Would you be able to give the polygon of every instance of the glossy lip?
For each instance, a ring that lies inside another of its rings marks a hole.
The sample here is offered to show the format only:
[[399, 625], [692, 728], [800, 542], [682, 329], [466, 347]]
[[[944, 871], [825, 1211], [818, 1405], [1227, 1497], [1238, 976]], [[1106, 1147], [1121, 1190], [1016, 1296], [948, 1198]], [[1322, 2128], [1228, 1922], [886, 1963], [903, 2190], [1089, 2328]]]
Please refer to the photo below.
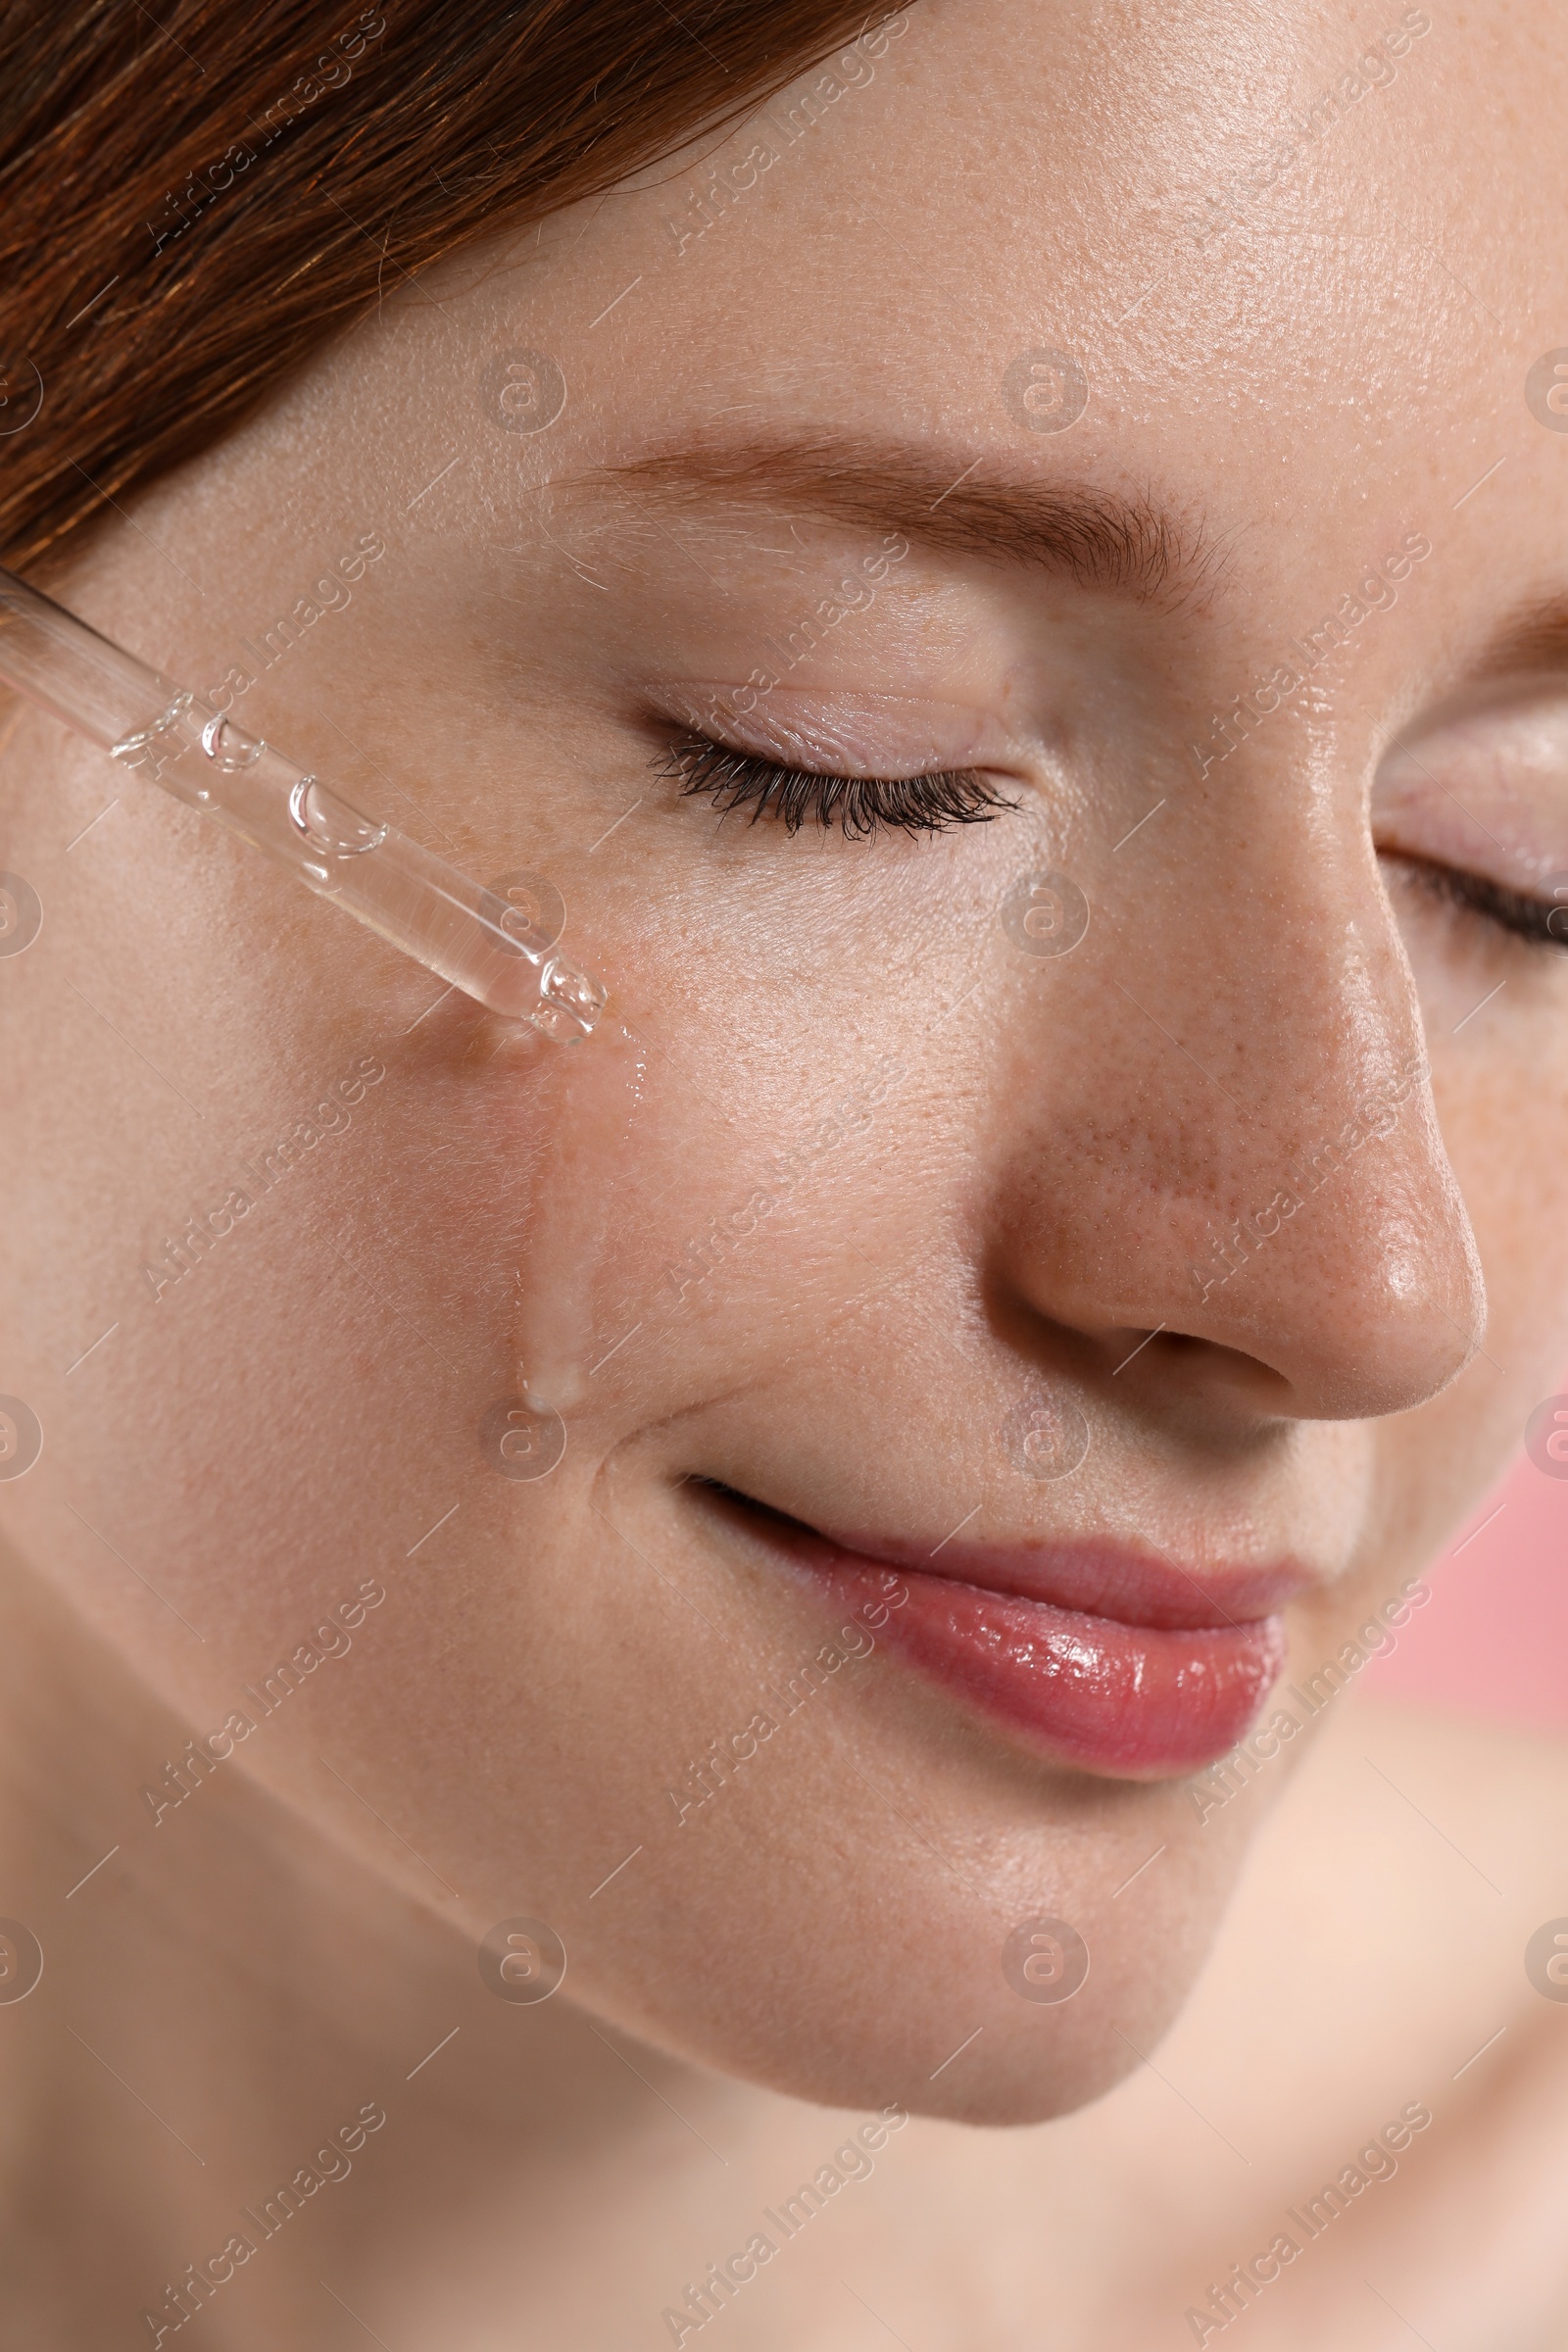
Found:
[[[881, 1603], [887, 1614], [876, 1633], [894, 1653], [1031, 1751], [1101, 1775], [1139, 1780], [1180, 1777], [1223, 1756], [1244, 1737], [1284, 1663], [1282, 1602], [1315, 1579], [1297, 1561], [1191, 1571], [1102, 1539], [989, 1546], [822, 1533], [769, 1513], [775, 1542], [848, 1604]], [[890, 1597], [890, 1570], [907, 1590], [904, 1601]]]
[[875, 1562], [1153, 1630], [1227, 1629], [1271, 1615], [1299, 1591], [1317, 1580], [1296, 1559], [1200, 1570], [1102, 1538], [984, 1545], [952, 1539], [932, 1544], [843, 1531], [817, 1531], [820, 1540], [840, 1550]]

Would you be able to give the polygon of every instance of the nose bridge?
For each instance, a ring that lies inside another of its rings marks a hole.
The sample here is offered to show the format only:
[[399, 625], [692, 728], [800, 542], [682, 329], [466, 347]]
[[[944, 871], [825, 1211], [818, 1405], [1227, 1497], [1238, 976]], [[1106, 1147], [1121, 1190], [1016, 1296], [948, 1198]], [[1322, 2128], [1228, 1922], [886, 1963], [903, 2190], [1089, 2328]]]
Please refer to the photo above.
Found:
[[1433, 1112], [1419, 1003], [1363, 827], [1327, 789], [1304, 790], [1301, 772], [1254, 763], [1223, 791], [1204, 790], [1137, 876], [1120, 874], [1096, 910], [1095, 993], [1104, 1008], [1107, 1049], [1073, 1082], [1077, 1110], [1053, 1124], [1054, 1200], [1042, 1203], [1040, 1278], [1056, 1299], [1048, 1312], [1082, 1329], [1165, 1328], [1250, 1356], [1290, 1381], [1295, 1415], [1343, 1418], [1406, 1409], [1451, 1380], [1479, 1342], [1484, 1301], [1475, 1244]]
[[1133, 844], [1136, 861], [1129, 872], [1120, 850], [1102, 864], [1097, 918], [1116, 944], [1118, 964], [1137, 965], [1222, 1059], [1235, 1059], [1238, 1079], [1252, 1076], [1260, 1039], [1289, 1054], [1299, 1081], [1334, 1097], [1419, 1033], [1419, 1010], [1372, 852], [1347, 748], [1314, 731], [1303, 741], [1299, 728], [1265, 743], [1244, 739], [1232, 757], [1172, 787], [1170, 821]]
[[1293, 811], [1281, 794], [1259, 823], [1237, 808], [1218, 810], [1212, 830], [1196, 814], [1189, 858], [1204, 874], [1179, 870], [1167, 922], [1148, 934], [1174, 1030], [1180, 1020], [1189, 1057], [1232, 1098], [1237, 1160], [1261, 1177], [1326, 1151], [1362, 1104], [1386, 1093], [1396, 1071], [1424, 1086], [1427, 1060], [1420, 1007], [1369, 847], [1326, 822], [1321, 805]]

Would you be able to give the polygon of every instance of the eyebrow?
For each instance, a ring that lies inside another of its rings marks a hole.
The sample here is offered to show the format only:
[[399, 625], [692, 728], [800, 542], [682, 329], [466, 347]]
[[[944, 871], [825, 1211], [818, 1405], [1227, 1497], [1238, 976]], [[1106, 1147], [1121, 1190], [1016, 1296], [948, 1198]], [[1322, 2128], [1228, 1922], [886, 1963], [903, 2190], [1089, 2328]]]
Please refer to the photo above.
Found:
[[879, 530], [895, 529], [930, 549], [1045, 570], [1146, 602], [1181, 603], [1213, 574], [1217, 556], [1200, 523], [1188, 522], [1149, 493], [1134, 494], [1005, 471], [1005, 453], [986, 453], [964, 466], [963, 456], [921, 441], [869, 442], [837, 435], [796, 439], [778, 438], [660, 453], [605, 469], [591, 478], [671, 514], [724, 500]]

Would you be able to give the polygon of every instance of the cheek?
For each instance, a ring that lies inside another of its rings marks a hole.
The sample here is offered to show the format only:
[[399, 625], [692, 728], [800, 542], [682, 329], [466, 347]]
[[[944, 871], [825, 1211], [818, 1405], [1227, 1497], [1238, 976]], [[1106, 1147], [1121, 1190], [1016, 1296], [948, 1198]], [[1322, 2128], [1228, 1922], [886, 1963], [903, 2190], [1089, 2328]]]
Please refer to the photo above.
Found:
[[[1559, 1040], [1543, 1035], [1529, 1051], [1494, 1051], [1482, 1070], [1438, 1069], [1435, 1094], [1445, 1142], [1472, 1221], [1485, 1273], [1488, 1308], [1484, 1357], [1418, 1414], [1371, 1425], [1376, 1472], [1375, 1517], [1385, 1532], [1379, 1550], [1394, 1565], [1359, 1581], [1359, 1598], [1375, 1609], [1455, 1531], [1518, 1448], [1533, 1408], [1568, 1384], [1568, 1238], [1561, 1212], [1560, 1174], [1568, 1149], [1568, 1115], [1556, 1107], [1568, 1095]], [[1359, 1613], [1348, 1595], [1334, 1642], [1352, 1637]], [[1514, 1139], [1529, 1135], [1529, 1148], [1519, 1150]]]
[[[1515, 1032], [1504, 1030], [1470, 1061], [1436, 1069], [1435, 1087], [1445, 1142], [1473, 1221], [1488, 1288], [1487, 1378], [1465, 1383], [1475, 1445], [1516, 1444], [1531, 1407], [1555, 1388], [1568, 1356], [1568, 1232], [1561, 1211], [1561, 1172], [1568, 1151], [1568, 1046], [1555, 1005], [1525, 1011]], [[1446, 1400], [1439, 1400], [1432, 1413], [1445, 1415]]]

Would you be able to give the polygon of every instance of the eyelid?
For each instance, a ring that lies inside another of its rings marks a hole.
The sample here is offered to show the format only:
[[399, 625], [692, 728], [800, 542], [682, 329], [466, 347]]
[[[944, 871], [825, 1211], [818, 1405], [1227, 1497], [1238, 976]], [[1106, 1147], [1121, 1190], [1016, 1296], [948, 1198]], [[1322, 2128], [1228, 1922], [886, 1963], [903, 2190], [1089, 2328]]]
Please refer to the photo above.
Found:
[[831, 774], [894, 777], [958, 769], [1018, 770], [1024, 764], [1021, 747], [990, 712], [968, 706], [883, 692], [758, 687], [747, 682], [662, 681], [646, 689], [654, 706], [672, 721], [760, 759]]
[[1568, 875], [1557, 877], [1557, 888], [1539, 896], [1515, 892], [1481, 875], [1395, 851], [1382, 853], [1402, 866], [1415, 884], [1431, 898], [1487, 922], [1533, 947], [1562, 953], [1568, 949]]
[[1391, 746], [1374, 783], [1370, 817], [1380, 847], [1433, 863], [1480, 872], [1506, 889], [1530, 896], [1568, 868], [1568, 683], [1537, 681], [1444, 720]]

